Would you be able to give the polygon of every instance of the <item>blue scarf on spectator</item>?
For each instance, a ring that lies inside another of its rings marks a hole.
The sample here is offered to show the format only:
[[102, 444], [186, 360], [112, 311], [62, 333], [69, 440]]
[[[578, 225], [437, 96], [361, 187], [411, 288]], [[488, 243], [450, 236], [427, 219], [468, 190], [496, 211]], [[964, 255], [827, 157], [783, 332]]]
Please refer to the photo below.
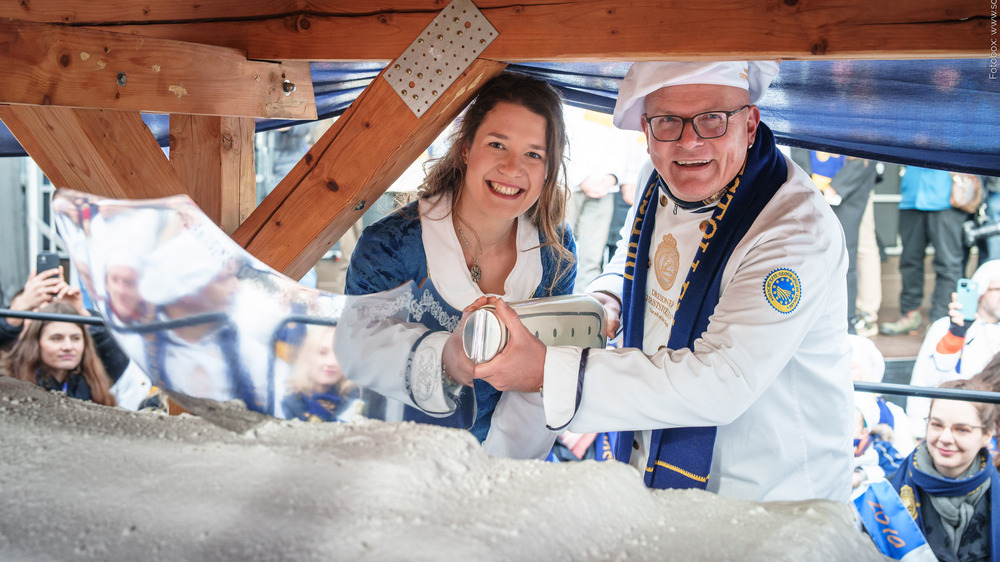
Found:
[[936, 476], [923, 471], [917, 465], [914, 458], [918, 450], [927, 447], [926, 443], [922, 443], [907, 457], [898, 471], [892, 475], [891, 482], [923, 533], [925, 531], [920, 500], [920, 490], [931, 496], [953, 497], [970, 494], [989, 480], [989, 489], [985, 492], [990, 503], [990, 518], [991, 522], [990, 539], [991, 560], [1000, 560], [1000, 525], [995, 524], [1000, 511], [1000, 478], [989, 453], [984, 447], [974, 462], [980, 462], [980, 470], [966, 479], [958, 480]]
[[[719, 300], [722, 277], [730, 255], [753, 224], [761, 211], [787, 179], [787, 164], [776, 148], [772, 132], [762, 123], [758, 126], [756, 142], [748, 151], [744, 167], [726, 188], [726, 192], [712, 210], [701, 246], [692, 262], [699, 265], [687, 272], [667, 344], [668, 349], [693, 349], [694, 343], [708, 328], [708, 322]], [[644, 480], [647, 486], [653, 488], [706, 488], [710, 471], [717, 427], [662, 428], [653, 432]], [[623, 346], [642, 348], [645, 317], [645, 299], [649, 252], [655, 226], [657, 193], [669, 190], [655, 170], [649, 179], [641, 197], [631, 231], [626, 262], [623, 301]], [[629, 463], [634, 436], [633, 432], [620, 432], [615, 447], [615, 459]]]

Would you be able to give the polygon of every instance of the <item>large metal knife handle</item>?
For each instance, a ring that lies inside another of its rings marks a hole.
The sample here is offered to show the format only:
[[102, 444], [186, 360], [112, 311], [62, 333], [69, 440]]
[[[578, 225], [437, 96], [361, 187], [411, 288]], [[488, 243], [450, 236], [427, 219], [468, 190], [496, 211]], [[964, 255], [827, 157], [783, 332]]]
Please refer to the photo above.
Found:
[[[562, 296], [525, 300], [507, 303], [517, 314], [526, 328], [547, 345], [572, 345], [584, 347], [604, 347], [606, 343], [604, 309], [597, 300], [587, 295], [566, 295]], [[463, 346], [466, 354], [475, 364], [484, 363], [489, 361], [504, 349], [508, 338], [508, 330], [497, 315], [492, 304], [471, 312], [463, 327]]]

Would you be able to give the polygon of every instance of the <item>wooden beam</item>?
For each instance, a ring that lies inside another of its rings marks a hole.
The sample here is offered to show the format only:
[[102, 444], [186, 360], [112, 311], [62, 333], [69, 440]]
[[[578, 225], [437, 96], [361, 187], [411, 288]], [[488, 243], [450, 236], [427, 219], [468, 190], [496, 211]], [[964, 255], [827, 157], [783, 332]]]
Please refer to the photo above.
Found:
[[272, 267], [294, 278], [300, 278], [430, 144], [469, 102], [479, 86], [502, 71], [506, 64], [480, 59], [475, 61], [419, 120], [381, 76], [376, 78], [233, 235], [234, 239], [254, 255]]
[[[879, 59], [984, 57], [989, 51], [990, 3], [984, 0], [923, 0], [917, 3], [894, 0], [723, 0], [692, 2], [688, 0], [639, 0], [627, 3], [616, 0], [527, 0], [513, 4], [505, 0], [477, 0], [476, 4], [501, 34], [482, 56], [509, 62], [540, 61], [586, 61], [676, 59]], [[140, 35], [231, 47], [245, 51], [250, 58], [277, 60], [393, 60], [445, 5], [444, 0], [382, 0], [376, 4], [331, 0], [311, 0], [305, 8], [301, 3], [260, 0], [201, 0], [194, 5], [165, 0], [105, 3], [82, 0], [36, 0], [0, 4], [0, 16], [119, 30]]]
[[114, 198], [154, 198], [186, 193], [183, 185], [138, 112], [91, 110], [53, 107], [0, 105], [0, 117], [23, 147], [56, 186]]
[[[247, 60], [243, 52], [235, 49], [88, 29], [0, 19], [0, 72], [5, 78], [0, 93], [0, 103], [64, 106], [70, 107], [291, 119], [316, 119], [316, 109], [309, 65], [303, 62], [274, 63]], [[296, 86], [291, 95], [283, 92], [285, 80]]]
[[245, 117], [234, 117], [171, 115], [170, 120], [170, 162], [192, 198], [202, 211], [228, 234], [232, 233], [252, 211], [256, 202], [256, 182], [254, 164], [254, 119]]

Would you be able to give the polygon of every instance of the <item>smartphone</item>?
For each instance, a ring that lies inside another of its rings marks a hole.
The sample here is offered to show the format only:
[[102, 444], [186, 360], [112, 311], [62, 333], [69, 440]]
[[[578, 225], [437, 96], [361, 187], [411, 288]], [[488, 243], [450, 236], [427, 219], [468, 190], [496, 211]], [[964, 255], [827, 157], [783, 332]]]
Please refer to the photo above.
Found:
[[958, 280], [956, 292], [958, 296], [958, 302], [962, 305], [961, 312], [965, 321], [970, 322], [974, 320], [978, 306], [979, 293], [978, 290], [978, 285], [975, 281], [966, 278], [962, 278]]
[[51, 252], [42, 252], [37, 255], [36, 268], [36, 274], [40, 274], [44, 271], [51, 269], [57, 269], [60, 264], [60, 260], [58, 254]]

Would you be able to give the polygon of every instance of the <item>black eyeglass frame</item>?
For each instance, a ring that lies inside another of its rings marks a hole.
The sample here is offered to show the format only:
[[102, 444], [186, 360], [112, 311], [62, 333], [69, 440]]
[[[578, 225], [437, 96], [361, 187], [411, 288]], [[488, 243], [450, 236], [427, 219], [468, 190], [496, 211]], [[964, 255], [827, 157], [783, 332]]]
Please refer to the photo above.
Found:
[[[752, 106], [748, 104], [731, 111], [709, 111], [700, 113], [690, 117], [683, 117], [676, 115], [665, 114], [661, 115], [648, 116], [644, 113], [643, 118], [646, 122], [650, 133], [653, 138], [660, 142], [675, 142], [681, 138], [687, 124], [690, 123], [696, 135], [701, 138], [706, 140], [723, 137], [728, 131], [729, 121], [731, 116]], [[694, 122], [695, 119], [707, 114], [722, 114], [726, 116], [725, 128], [721, 134], [712, 136], [705, 136], [701, 134]], [[668, 140], [658, 138], [653, 131], [653, 127], [651, 121], [656, 118], [663, 118], [670, 117], [682, 120], [682, 125], [676, 138]]]

